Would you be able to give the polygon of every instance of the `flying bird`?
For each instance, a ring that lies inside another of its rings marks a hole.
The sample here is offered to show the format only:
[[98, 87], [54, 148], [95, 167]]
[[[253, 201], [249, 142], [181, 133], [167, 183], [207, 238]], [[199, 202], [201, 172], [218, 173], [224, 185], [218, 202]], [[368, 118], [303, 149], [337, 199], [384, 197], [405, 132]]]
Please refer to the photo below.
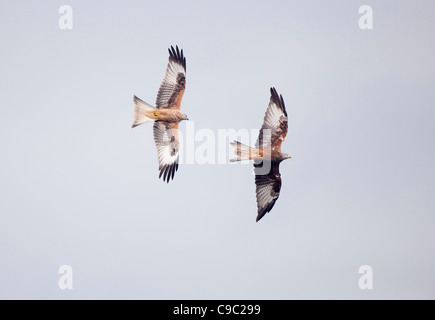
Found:
[[257, 223], [266, 213], [270, 212], [279, 196], [281, 187], [281, 175], [279, 171], [279, 165], [283, 160], [292, 158], [289, 155], [281, 152], [281, 145], [287, 135], [288, 127], [288, 119], [282, 94], [279, 96], [275, 88], [270, 89], [271, 95], [270, 100], [259, 135], [254, 149], [237, 141], [230, 143], [235, 149], [236, 158], [229, 160], [231, 161], [254, 160], [254, 167], [256, 190], [257, 208], [258, 214], [256, 219]]
[[163, 180], [167, 182], [174, 178], [175, 173], [178, 169], [179, 151], [179, 147], [178, 124], [183, 120], [188, 120], [187, 115], [179, 111], [186, 84], [186, 60], [183, 54], [183, 50], [179, 50], [177, 45], [175, 49], [172, 45], [169, 50], [169, 60], [164, 78], [159, 88], [156, 100], [156, 107], [154, 107], [135, 96], [133, 97], [134, 105], [134, 121], [131, 128], [133, 128], [147, 122], [154, 122], [153, 129], [154, 140], [157, 151], [160, 172], [159, 179], [163, 176]]

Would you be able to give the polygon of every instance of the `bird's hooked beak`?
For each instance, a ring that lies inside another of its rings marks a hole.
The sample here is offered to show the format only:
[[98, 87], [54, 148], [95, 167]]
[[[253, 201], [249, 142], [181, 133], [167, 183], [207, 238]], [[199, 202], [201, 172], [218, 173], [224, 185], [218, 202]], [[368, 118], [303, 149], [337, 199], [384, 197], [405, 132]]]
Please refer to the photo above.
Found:
[[291, 159], [291, 156], [289, 155], [287, 155], [287, 159]]

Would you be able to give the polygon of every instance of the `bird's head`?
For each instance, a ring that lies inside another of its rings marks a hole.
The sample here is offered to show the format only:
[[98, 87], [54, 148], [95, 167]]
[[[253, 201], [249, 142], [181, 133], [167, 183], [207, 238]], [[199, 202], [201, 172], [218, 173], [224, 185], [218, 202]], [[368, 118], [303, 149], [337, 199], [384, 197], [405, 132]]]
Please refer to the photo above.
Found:
[[290, 159], [291, 159], [291, 156], [287, 154], [283, 154], [283, 160]]
[[189, 120], [186, 114], [183, 114], [182, 119], [183, 120]]

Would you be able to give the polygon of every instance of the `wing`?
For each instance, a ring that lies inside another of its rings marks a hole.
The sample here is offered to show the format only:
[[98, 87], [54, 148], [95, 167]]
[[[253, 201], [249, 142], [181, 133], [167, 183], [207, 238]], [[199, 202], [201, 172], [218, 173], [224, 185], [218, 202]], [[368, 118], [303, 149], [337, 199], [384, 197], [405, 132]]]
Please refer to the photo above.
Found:
[[160, 169], [159, 179], [163, 174], [163, 180], [169, 182], [170, 179], [173, 179], [175, 173], [178, 169], [179, 149], [178, 123], [170, 123], [166, 122], [156, 121], [153, 127], [154, 141], [156, 146], [159, 164], [159, 171]]
[[279, 163], [272, 162], [270, 172], [267, 174], [256, 174], [261, 172], [262, 162], [257, 160], [254, 164], [255, 179], [256, 187], [256, 194], [258, 213], [256, 220], [258, 222], [266, 213], [270, 212], [279, 196], [281, 187], [281, 179], [279, 171]]
[[186, 80], [185, 82], [186, 71], [186, 61], [183, 55], [183, 50], [179, 50], [178, 45], [175, 50], [171, 45], [171, 49], [169, 49], [169, 63], [168, 63], [165, 75], [158, 92], [156, 102], [156, 108], [169, 108], [180, 109], [181, 102], [185, 89]]
[[[285, 105], [282, 96], [278, 96], [278, 94], [275, 88], [270, 88], [271, 96], [270, 100], [264, 119], [263, 124], [260, 130], [259, 136], [256, 143], [256, 148], [262, 148], [266, 146], [271, 146], [278, 150], [281, 148], [281, 144], [287, 134], [288, 128], [288, 122], [287, 113], [285, 109]], [[266, 131], [264, 130], [270, 130], [270, 133]]]

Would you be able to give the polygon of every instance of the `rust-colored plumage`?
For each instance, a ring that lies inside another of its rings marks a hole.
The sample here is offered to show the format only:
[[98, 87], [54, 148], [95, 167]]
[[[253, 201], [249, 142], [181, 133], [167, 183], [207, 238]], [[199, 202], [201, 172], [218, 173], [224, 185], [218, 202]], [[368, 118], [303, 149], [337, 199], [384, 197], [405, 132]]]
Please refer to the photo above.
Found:
[[188, 120], [186, 115], [180, 111], [180, 107], [186, 84], [186, 60], [183, 54], [183, 50], [179, 50], [178, 46], [169, 48], [169, 61], [164, 78], [157, 95], [156, 104], [155, 108], [135, 96], [133, 99], [135, 106], [135, 116], [132, 128], [147, 122], [154, 122], [153, 130], [154, 140], [157, 151], [160, 171], [159, 178], [163, 176], [163, 180], [168, 182], [173, 178], [175, 173], [178, 169], [179, 151], [178, 125], [181, 120]]
[[254, 160], [254, 166], [256, 190], [257, 208], [258, 209], [256, 221], [258, 222], [266, 213], [270, 212], [279, 196], [281, 187], [281, 176], [279, 170], [279, 166], [282, 161], [291, 157], [281, 152], [281, 145], [287, 135], [288, 127], [288, 119], [283, 98], [279, 96], [275, 88], [271, 88], [271, 97], [256, 144], [254, 149], [237, 141], [231, 143], [235, 148], [235, 153], [238, 157], [230, 161]]

